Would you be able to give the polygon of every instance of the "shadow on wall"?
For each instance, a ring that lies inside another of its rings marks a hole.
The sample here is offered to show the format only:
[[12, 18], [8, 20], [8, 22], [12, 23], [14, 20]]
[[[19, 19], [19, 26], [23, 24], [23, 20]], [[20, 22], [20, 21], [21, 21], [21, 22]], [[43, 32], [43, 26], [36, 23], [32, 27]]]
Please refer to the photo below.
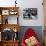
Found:
[[21, 26], [20, 29], [19, 35], [20, 43], [22, 39], [25, 32], [28, 28], [32, 28], [37, 34], [37, 36], [40, 42], [43, 43], [43, 35], [42, 31], [43, 33], [42, 26]]

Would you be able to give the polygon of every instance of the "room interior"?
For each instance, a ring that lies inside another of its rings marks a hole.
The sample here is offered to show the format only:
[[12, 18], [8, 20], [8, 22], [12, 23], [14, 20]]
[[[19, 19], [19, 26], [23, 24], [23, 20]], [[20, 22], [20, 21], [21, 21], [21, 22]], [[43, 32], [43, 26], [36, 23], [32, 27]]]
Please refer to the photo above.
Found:
[[[38, 39], [41, 44], [41, 46], [46, 46], [46, 15], [45, 17], [46, 13], [46, 0], [28, 0], [30, 1], [26, 0], [8, 0], [10, 1], [6, 0], [0, 0], [0, 46], [22, 46], [21, 43], [25, 33], [28, 28], [34, 29], [33, 30], [37, 35]], [[37, 45], [36, 44], [36, 46], [37, 46]], [[39, 46], [40, 46], [40, 45], [39, 44]]]

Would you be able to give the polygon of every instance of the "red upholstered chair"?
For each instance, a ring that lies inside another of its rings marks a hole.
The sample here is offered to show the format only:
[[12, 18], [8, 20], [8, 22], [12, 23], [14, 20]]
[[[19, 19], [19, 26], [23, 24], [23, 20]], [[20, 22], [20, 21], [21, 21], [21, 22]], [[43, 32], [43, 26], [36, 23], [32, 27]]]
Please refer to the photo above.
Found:
[[[27, 46], [27, 43], [26, 45], [25, 40], [33, 36], [37, 39], [37, 35], [36, 34], [33, 30], [34, 29], [28, 28], [24, 35], [24, 37], [22, 39], [21, 46]], [[34, 46], [41, 46], [40, 42], [37, 40], [38, 41], [36, 45]]]

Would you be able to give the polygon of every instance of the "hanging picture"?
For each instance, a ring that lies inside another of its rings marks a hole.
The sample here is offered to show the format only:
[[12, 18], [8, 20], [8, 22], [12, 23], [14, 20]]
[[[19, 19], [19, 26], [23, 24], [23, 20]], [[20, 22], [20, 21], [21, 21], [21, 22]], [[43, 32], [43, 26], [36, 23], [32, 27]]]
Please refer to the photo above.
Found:
[[2, 10], [2, 15], [9, 15], [9, 10]]
[[27, 8], [23, 9], [23, 18], [26, 19], [37, 19], [37, 8]]

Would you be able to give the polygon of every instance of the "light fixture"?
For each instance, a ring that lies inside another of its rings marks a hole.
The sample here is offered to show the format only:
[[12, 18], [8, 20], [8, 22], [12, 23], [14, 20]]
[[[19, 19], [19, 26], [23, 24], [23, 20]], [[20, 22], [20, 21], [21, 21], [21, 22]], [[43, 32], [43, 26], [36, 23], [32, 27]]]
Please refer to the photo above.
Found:
[[15, 0], [15, 8], [17, 3], [16, 1], [18, 0]]

